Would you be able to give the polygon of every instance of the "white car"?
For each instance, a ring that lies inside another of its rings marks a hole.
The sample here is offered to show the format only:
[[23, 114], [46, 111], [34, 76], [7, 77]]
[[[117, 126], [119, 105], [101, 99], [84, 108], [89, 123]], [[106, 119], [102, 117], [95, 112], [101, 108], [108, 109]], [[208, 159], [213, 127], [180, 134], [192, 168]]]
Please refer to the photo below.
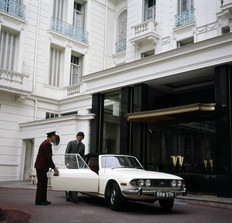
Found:
[[161, 208], [164, 210], [168, 211], [172, 209], [175, 195], [178, 194], [186, 195], [186, 190], [184, 181], [181, 177], [165, 173], [145, 170], [136, 157], [128, 155], [102, 154], [89, 154], [85, 156], [85, 162], [79, 155], [73, 154], [64, 154], [62, 159], [54, 160], [56, 164], [64, 160], [64, 157], [70, 156], [73, 161], [77, 162], [76, 169], [69, 169], [65, 168], [65, 164], [61, 164], [59, 167], [60, 174], [57, 176], [51, 175], [51, 185], [53, 190], [72, 191], [77, 191], [89, 195], [108, 199], [112, 210], [117, 211], [122, 210], [126, 201], [130, 199], [135, 200], [153, 202], [158, 200]]

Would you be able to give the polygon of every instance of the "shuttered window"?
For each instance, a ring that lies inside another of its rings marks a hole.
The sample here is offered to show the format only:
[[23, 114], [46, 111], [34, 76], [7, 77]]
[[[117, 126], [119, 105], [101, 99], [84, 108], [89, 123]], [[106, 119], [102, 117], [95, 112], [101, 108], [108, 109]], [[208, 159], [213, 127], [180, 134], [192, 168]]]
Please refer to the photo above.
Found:
[[0, 41], [0, 67], [3, 69], [11, 70], [15, 70], [15, 63], [16, 45], [16, 40], [17, 36], [8, 32], [4, 31], [1, 32]]
[[50, 59], [50, 68], [49, 79], [49, 83], [51, 86], [58, 87], [60, 86], [60, 69], [61, 51], [58, 50], [54, 48], [51, 48]]

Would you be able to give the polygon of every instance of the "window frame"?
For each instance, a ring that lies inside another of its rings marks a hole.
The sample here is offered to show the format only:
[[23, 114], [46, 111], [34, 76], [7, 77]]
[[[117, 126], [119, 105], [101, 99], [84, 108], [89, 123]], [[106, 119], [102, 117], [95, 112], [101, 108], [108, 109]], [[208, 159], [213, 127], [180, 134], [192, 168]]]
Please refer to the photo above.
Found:
[[[69, 82], [69, 86], [81, 83], [82, 79], [81, 81], [82, 75], [82, 68], [83, 60], [83, 56], [77, 55], [74, 53], [71, 54], [70, 63], [70, 69]], [[72, 68], [74, 66], [78, 67], [77, 81], [76, 84], [74, 80], [73, 82], [73, 77]], [[72, 60], [73, 57], [78, 58], [78, 62], [80, 63], [77, 64], [73, 63]]]
[[[153, 6], [149, 7], [148, 8], [149, 0], [144, 0], [144, 11], [143, 9], [144, 13], [143, 20], [146, 21], [151, 19], [155, 20], [156, 16], [156, 2], [157, 4], [156, 0], [153, 0], [153, 4], [154, 2]], [[149, 12], [148, 11], [149, 9], [152, 10], [152, 14], [151, 18], [149, 17], [148, 16]]]
[[[16, 32], [3, 28], [2, 27], [0, 34], [0, 50], [1, 48], [0, 57], [0, 68], [3, 69], [14, 71], [16, 72], [17, 71], [17, 67], [18, 59], [17, 61], [18, 55], [18, 44], [20, 36], [20, 34]], [[5, 37], [5, 41], [3, 40], [2, 42], [2, 37], [3, 33], [6, 33]], [[11, 38], [10, 42], [11, 42], [9, 46], [9, 38]], [[2, 50], [4, 47], [4, 51], [2, 55]], [[2, 66], [2, 62], [3, 60], [3, 64]], [[3, 57], [4, 54], [4, 59]], [[7, 54], [6, 52], [7, 50]], [[9, 52], [10, 51], [12, 52]]]
[[[63, 58], [63, 54], [62, 50], [52, 45], [51, 45], [50, 49], [49, 64], [49, 77], [48, 84], [53, 87], [57, 87], [59, 88], [61, 84], [61, 76], [62, 70], [61, 72], [62, 67], [61, 65]], [[55, 55], [52, 52], [52, 50], [56, 52], [59, 52], [59, 56], [56, 53], [55, 57], [51, 55]], [[57, 71], [57, 67], [58, 69], [58, 74]], [[56, 61], [55, 63], [53, 62]], [[56, 57], [58, 56], [58, 58]], [[58, 67], [57, 65], [58, 63]]]

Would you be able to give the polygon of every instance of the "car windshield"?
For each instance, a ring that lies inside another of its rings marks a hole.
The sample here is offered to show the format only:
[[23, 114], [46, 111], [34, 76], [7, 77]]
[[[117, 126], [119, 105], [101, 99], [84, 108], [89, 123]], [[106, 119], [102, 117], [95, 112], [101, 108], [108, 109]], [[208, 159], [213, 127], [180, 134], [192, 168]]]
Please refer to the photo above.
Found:
[[136, 168], [143, 169], [142, 165], [141, 165], [135, 157], [125, 156], [103, 156], [101, 159], [102, 168]]
[[[70, 154], [53, 154], [53, 158], [52, 156], [53, 161], [59, 169], [67, 169], [65, 168], [72, 169], [86, 169], [90, 168], [88, 166], [79, 154], [72, 154], [68, 153]], [[67, 168], [67, 164], [69, 164], [68, 166]]]

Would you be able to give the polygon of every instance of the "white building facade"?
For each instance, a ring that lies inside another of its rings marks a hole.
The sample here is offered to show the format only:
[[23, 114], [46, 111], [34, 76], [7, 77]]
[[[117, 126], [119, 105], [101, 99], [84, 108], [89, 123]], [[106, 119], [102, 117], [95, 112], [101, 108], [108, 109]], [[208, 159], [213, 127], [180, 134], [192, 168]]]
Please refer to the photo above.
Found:
[[[231, 147], [230, 76], [232, 61], [232, 0], [73, 0], [0, 0], [0, 172], [1, 181], [14, 180], [24, 180], [28, 178], [28, 172], [33, 167], [40, 143], [46, 138], [46, 132], [56, 130], [61, 140], [53, 148], [53, 153], [64, 153], [67, 143], [75, 138], [77, 131], [84, 131], [85, 137], [86, 153], [93, 152], [129, 153], [137, 156], [146, 168], [171, 172], [184, 176], [190, 185], [193, 177], [195, 186], [190, 189], [194, 192], [215, 193], [220, 196], [231, 196], [232, 190], [218, 184], [221, 177], [232, 186], [232, 151]], [[203, 179], [207, 186], [211, 181], [213, 186], [208, 190], [198, 183]], [[166, 116], [166, 112], [174, 112], [172, 117]], [[213, 112], [208, 112], [203, 106], [209, 107]], [[188, 112], [186, 116], [185, 108], [190, 105]], [[218, 167], [225, 163], [224, 170]], [[191, 171], [186, 170], [189, 164]], [[223, 150], [218, 149], [223, 144]]]

